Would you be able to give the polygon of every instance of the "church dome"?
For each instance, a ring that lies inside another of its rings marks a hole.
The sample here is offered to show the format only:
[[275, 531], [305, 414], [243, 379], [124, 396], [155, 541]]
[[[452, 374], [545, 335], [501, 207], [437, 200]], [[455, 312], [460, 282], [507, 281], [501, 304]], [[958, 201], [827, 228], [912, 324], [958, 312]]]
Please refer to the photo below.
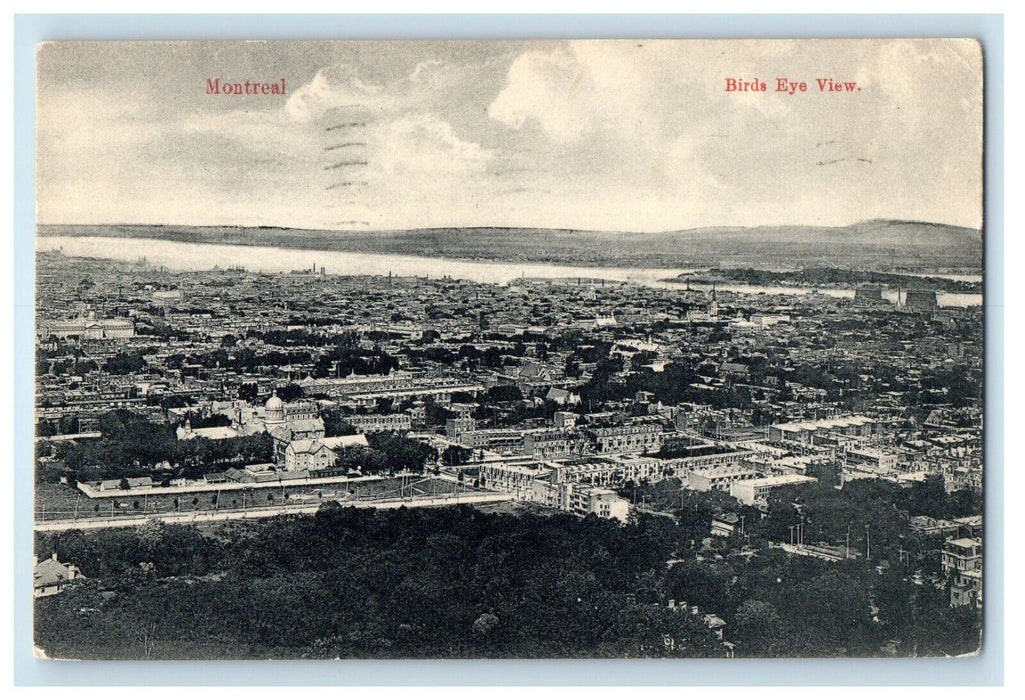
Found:
[[272, 421], [282, 421], [284, 418], [284, 402], [279, 398], [275, 392], [268, 400], [265, 405], [265, 415], [267, 420]]

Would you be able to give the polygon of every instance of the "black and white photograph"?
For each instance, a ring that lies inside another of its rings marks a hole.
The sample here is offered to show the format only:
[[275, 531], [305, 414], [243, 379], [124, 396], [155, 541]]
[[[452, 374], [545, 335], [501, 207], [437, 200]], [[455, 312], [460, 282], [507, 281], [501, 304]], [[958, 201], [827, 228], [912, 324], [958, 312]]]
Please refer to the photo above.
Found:
[[32, 633], [35, 658], [83, 660], [611, 659], [620, 658], [736, 659], [970, 657], [984, 649], [983, 45], [971, 38], [636, 40], [48, 41], [36, 46], [33, 596]]

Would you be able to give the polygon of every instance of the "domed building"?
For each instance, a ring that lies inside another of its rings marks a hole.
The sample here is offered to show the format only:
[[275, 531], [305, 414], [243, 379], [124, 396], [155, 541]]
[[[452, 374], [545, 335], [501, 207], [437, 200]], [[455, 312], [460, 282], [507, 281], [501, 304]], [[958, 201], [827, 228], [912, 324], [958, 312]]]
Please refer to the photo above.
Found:
[[285, 423], [285, 407], [284, 403], [277, 395], [276, 389], [265, 405], [264, 421], [268, 426]]
[[320, 417], [317, 403], [313, 401], [298, 401], [286, 404], [274, 391], [264, 406], [263, 421], [266, 430], [273, 438], [273, 462], [280, 464], [284, 462], [286, 447], [295, 440], [313, 440], [323, 438], [325, 434], [324, 423]]

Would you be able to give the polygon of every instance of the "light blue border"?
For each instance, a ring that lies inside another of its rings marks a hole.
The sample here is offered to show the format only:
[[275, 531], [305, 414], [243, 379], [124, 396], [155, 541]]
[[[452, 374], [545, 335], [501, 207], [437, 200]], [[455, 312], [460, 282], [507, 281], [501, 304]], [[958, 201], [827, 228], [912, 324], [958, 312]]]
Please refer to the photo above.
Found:
[[[15, 340], [14, 469], [15, 493], [14, 640], [16, 685], [630, 685], [793, 685], [954, 686], [1003, 684], [1004, 629], [1003, 432], [1003, 190], [1004, 184], [1003, 15], [406, 15], [15, 15], [14, 194]], [[31, 547], [34, 281], [34, 189], [35, 43], [45, 40], [106, 39], [551, 38], [618, 38], [976, 37], [984, 44], [986, 91], [986, 266], [985, 289], [986, 331], [986, 550], [985, 637], [983, 654], [972, 659], [862, 660], [512, 661], [170, 662], [45, 662], [31, 656], [30, 551]]]

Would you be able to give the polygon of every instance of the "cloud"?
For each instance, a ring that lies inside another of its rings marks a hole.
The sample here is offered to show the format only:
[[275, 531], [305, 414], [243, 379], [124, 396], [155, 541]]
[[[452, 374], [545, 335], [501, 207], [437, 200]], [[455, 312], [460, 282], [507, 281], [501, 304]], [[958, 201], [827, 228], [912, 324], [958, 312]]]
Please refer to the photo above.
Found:
[[359, 67], [349, 63], [341, 63], [321, 69], [310, 82], [295, 90], [286, 103], [286, 113], [296, 122], [310, 122], [340, 111], [356, 112], [361, 114], [388, 115], [410, 110], [437, 111], [449, 101], [455, 92], [465, 89], [480, 72], [481, 66], [460, 65], [437, 59], [420, 61], [412, 70], [398, 79], [373, 83], [363, 78]]
[[307, 122], [320, 118], [330, 111], [344, 108], [369, 109], [389, 107], [395, 109], [395, 97], [388, 94], [383, 86], [370, 85], [360, 80], [357, 69], [348, 65], [341, 65], [319, 71], [312, 80], [295, 91], [286, 102], [285, 111], [292, 120], [299, 122]]
[[478, 144], [461, 140], [454, 133], [451, 125], [430, 114], [421, 114], [413, 116], [397, 118], [382, 124], [375, 130], [378, 147], [373, 161], [386, 178], [410, 174], [421, 174], [429, 177], [448, 176], [482, 172], [489, 161], [495, 157], [495, 153], [484, 148]]
[[568, 49], [559, 49], [552, 51], [528, 51], [518, 58], [509, 69], [507, 85], [488, 108], [489, 117], [513, 129], [521, 129], [529, 122], [536, 124], [542, 131], [557, 141], [566, 142], [577, 140], [594, 128], [595, 115], [591, 98], [594, 93], [592, 85], [584, 85], [588, 80], [587, 74]]

